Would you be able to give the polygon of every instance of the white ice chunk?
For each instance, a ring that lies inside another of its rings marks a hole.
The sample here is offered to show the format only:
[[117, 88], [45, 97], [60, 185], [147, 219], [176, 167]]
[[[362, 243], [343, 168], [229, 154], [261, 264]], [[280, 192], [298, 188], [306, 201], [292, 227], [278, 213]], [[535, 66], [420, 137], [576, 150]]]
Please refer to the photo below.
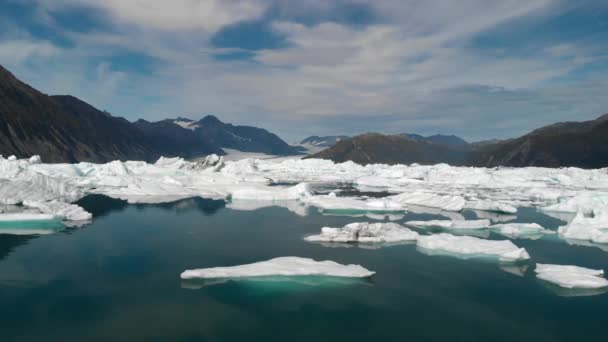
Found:
[[271, 260], [236, 266], [226, 267], [219, 267], [189, 270], [184, 271], [181, 275], [181, 279], [206, 278], [204, 279], [221, 278], [261, 277], [265, 276], [324, 276], [347, 277], [360, 278], [372, 276], [375, 272], [370, 271], [359, 265], [345, 265], [330, 261], [317, 261], [308, 258], [292, 257], [280, 257]]
[[499, 224], [490, 226], [490, 230], [491, 229], [497, 233], [511, 238], [525, 237], [527, 236], [543, 234], [553, 234], [554, 232], [550, 230], [545, 229], [538, 224], [534, 223], [510, 223], [508, 224]]
[[4, 213], [0, 214], [0, 222], [9, 222], [32, 221], [48, 221], [55, 220], [58, 218], [54, 215], [47, 214], [41, 213], [35, 213], [23, 212], [21, 213]]
[[33, 201], [27, 200], [23, 202], [23, 205], [29, 207], [36, 208], [43, 213], [52, 215], [66, 220], [73, 221], [86, 221], [92, 219], [92, 214], [86, 211], [81, 207], [77, 205], [73, 204], [66, 203], [54, 200], [52, 201]]
[[436, 208], [448, 211], [458, 211], [462, 210], [465, 204], [465, 200], [462, 196], [444, 195], [420, 191], [418, 192], [407, 192], [397, 195], [389, 197], [391, 200], [408, 205], [416, 205], [425, 207]]
[[606, 211], [593, 211], [593, 217], [586, 217], [584, 213], [581, 211], [575, 216], [569, 224], [558, 228], [558, 232], [560, 237], [568, 239], [587, 240], [596, 243], [608, 243], [608, 210]]
[[402, 212], [407, 210], [407, 206], [391, 200], [387, 198], [374, 198], [368, 199], [348, 197], [338, 197], [333, 192], [328, 195], [320, 195], [303, 198], [301, 199], [304, 203], [326, 210], [342, 210], [346, 211], [350, 210], [354, 211], [373, 212]]
[[291, 187], [269, 186], [246, 187], [233, 191], [230, 198], [237, 200], [251, 200], [274, 201], [296, 200], [305, 197], [311, 196], [310, 187], [307, 183], [302, 183]]
[[405, 225], [414, 227], [419, 228], [439, 228], [456, 230], [460, 229], [464, 230], [471, 229], [484, 229], [488, 228], [492, 223], [488, 220], [429, 220], [427, 221], [409, 221], [405, 223]]
[[523, 260], [527, 260], [531, 257], [524, 248], [519, 248], [508, 240], [497, 241], [493, 240], [488, 240], [467, 236], [457, 236], [444, 233], [425, 236], [419, 236], [417, 246], [432, 251], [436, 251], [468, 257], [481, 257], [485, 256], [496, 257], [503, 262], [511, 262]]
[[361, 222], [359, 223], [352, 223], [340, 228], [323, 227], [320, 235], [315, 235], [304, 238], [308, 241], [319, 242], [351, 242], [372, 243], [391, 242], [414, 241], [418, 238], [418, 233], [395, 223], [373, 223]]
[[553, 212], [576, 213], [581, 212], [587, 215], [591, 215], [593, 211], [599, 208], [604, 208], [608, 207], [608, 192], [597, 192], [593, 193], [581, 193], [572, 197], [560, 198], [558, 203], [541, 208], [541, 210], [548, 212]]
[[535, 271], [537, 274], [537, 278], [544, 280], [562, 287], [571, 289], [578, 288], [584, 289], [597, 288], [603, 288], [608, 287], [608, 280], [603, 278], [604, 272], [603, 270], [597, 270], [576, 266], [544, 264], [537, 264]]
[[496, 212], [502, 213], [513, 214], [517, 213], [517, 208], [507, 204], [496, 201], [484, 200], [472, 200], [466, 202], [464, 206], [465, 209]]

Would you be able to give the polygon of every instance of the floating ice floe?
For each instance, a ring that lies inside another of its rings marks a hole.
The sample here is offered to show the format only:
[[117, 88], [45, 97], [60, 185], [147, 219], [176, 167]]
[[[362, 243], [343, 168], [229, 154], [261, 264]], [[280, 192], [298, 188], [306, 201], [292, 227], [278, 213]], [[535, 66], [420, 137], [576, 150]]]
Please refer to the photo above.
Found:
[[359, 265], [345, 265], [330, 261], [317, 261], [308, 258], [292, 257], [280, 257], [271, 260], [236, 266], [226, 267], [219, 267], [189, 270], [184, 271], [181, 275], [182, 279], [204, 278], [204, 279], [227, 278], [257, 277], [274, 276], [324, 276], [345, 277], [362, 278], [371, 276], [376, 272], [370, 271]]
[[531, 259], [526, 250], [518, 247], [508, 240], [500, 240], [502, 241], [480, 239], [475, 237], [465, 236], [457, 236], [445, 233], [424, 236], [419, 236], [417, 242], [417, 246], [432, 253], [454, 255], [464, 257], [495, 257], [502, 262], [514, 262]]
[[603, 278], [604, 272], [603, 270], [597, 270], [576, 266], [544, 264], [536, 264], [536, 270], [537, 278], [541, 279], [564, 288], [575, 289], [575, 288], [588, 289], [608, 288], [608, 280]]
[[430, 220], [426, 221], [409, 221], [405, 223], [405, 225], [417, 228], [438, 228], [454, 230], [464, 230], [483, 229], [487, 229], [492, 223], [488, 220]]
[[57, 220], [57, 217], [54, 215], [39, 213], [35, 213], [24, 212], [20, 213], [4, 213], [0, 214], [0, 222], [6, 223], [7, 222], [12, 222], [33, 221], [48, 221]]
[[361, 222], [359, 223], [352, 223], [340, 228], [323, 227], [320, 234], [306, 237], [305, 240], [313, 242], [349, 242], [372, 243], [414, 241], [418, 238], [418, 233], [395, 223], [373, 223]]
[[426, 207], [435, 208], [448, 211], [461, 211], [465, 204], [465, 199], [460, 196], [444, 195], [426, 192], [422, 192], [408, 192], [388, 197], [392, 200], [407, 205], [416, 205]]
[[592, 211], [592, 217], [586, 217], [585, 214], [581, 211], [573, 218], [571, 222], [564, 226], [558, 228], [558, 232], [559, 236], [566, 239], [585, 240], [597, 243], [608, 244], [608, 210], [603, 210], [601, 211]]
[[24, 206], [38, 209], [43, 213], [52, 215], [52, 216], [70, 221], [86, 221], [92, 219], [92, 214], [86, 211], [81, 207], [77, 205], [56, 201], [33, 201], [27, 200], [23, 202]]
[[231, 198], [237, 200], [248, 200], [271, 201], [275, 201], [296, 200], [305, 197], [311, 197], [310, 186], [306, 183], [301, 183], [295, 186], [291, 187], [272, 186], [274, 187], [245, 187], [235, 190], [231, 194]]
[[347, 197], [339, 197], [333, 192], [328, 195], [319, 195], [301, 198], [301, 201], [309, 205], [317, 207], [321, 209], [330, 211], [355, 212], [366, 212], [393, 213], [402, 212], [407, 210], [407, 206], [391, 200], [390, 199], [376, 198], [367, 199]]
[[476, 210], [481, 211], [486, 211], [502, 213], [513, 214], [517, 213], [517, 208], [514, 207], [508, 204], [502, 203], [497, 201], [483, 200], [473, 200], [467, 201], [464, 205], [464, 209]]
[[522, 238], [534, 236], [541, 236], [544, 234], [554, 234], [555, 232], [544, 228], [538, 224], [534, 223], [511, 223], [507, 224], [499, 224], [490, 226], [490, 229], [497, 233], [505, 236], [511, 238]]
[[575, 214], [581, 212], [586, 215], [591, 215], [596, 210], [600, 208], [608, 208], [608, 192], [595, 192], [589, 193], [583, 192], [571, 197], [560, 198], [557, 203], [539, 208], [543, 211], [551, 213], [551, 212], [562, 213], [573, 213]]

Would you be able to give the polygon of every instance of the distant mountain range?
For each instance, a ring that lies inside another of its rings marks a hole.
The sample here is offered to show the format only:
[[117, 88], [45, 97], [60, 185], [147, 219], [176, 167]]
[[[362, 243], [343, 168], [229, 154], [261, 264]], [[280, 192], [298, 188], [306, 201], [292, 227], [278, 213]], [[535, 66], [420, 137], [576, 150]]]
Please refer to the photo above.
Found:
[[71, 96], [50, 96], [42, 93], [19, 80], [0, 65], [0, 155], [24, 157], [40, 154], [45, 162], [75, 162], [80, 161], [103, 162], [119, 159], [154, 161], [161, 156], [178, 156], [192, 158], [212, 153], [225, 154], [224, 148], [277, 155], [303, 154], [305, 145], [321, 148], [330, 147], [310, 157], [330, 159], [339, 162], [350, 160], [363, 164], [378, 163], [421, 163], [426, 164], [443, 162], [458, 165], [483, 166], [544, 166], [549, 167], [572, 166], [587, 168], [608, 167], [608, 114], [591, 121], [558, 123], [541, 128], [516, 139], [484, 141], [470, 144], [461, 138], [453, 135], [424, 136], [406, 133], [396, 135], [366, 134], [350, 138], [345, 136], [308, 137], [301, 142], [302, 146], [291, 146], [274, 134], [260, 128], [224, 123], [214, 116], [207, 116], [197, 121], [181, 117], [154, 122], [139, 120], [133, 123], [123, 118], [113, 116]]
[[37, 154], [41, 156], [45, 162], [75, 162], [80, 161], [103, 162], [119, 159], [155, 161], [160, 156], [180, 156], [189, 158], [213, 153], [225, 154], [222, 148], [230, 148], [250, 152], [256, 152], [279, 155], [297, 154], [302, 152], [302, 148], [289, 145], [274, 134], [260, 128], [227, 124], [212, 116], [208, 116], [198, 121], [181, 118], [152, 122], [142, 120], [132, 123], [123, 118], [115, 117], [88, 104], [72, 96], [49, 96], [40, 92], [19, 80], [0, 65], [0, 154], [27, 157]]
[[594, 120], [582, 122], [562, 122], [543, 127], [521, 137], [487, 144], [478, 147], [470, 157], [469, 165], [492, 167], [497, 166], [511, 166], [515, 167], [530, 166], [558, 167], [563, 166], [572, 166], [584, 168], [599, 168], [608, 166], [608, 113]]
[[[424, 136], [416, 134], [403, 133], [397, 135], [399, 136], [417, 142], [424, 142], [446, 146], [461, 149], [468, 149], [471, 147], [469, 143], [463, 139], [454, 135], [443, 135], [439, 134], [430, 136]], [[311, 145], [319, 147], [331, 147], [335, 145], [339, 142], [350, 138], [349, 136], [342, 135], [338, 136], [311, 136], [305, 139], [300, 142], [301, 145]]]
[[521, 167], [525, 166], [556, 167], [570, 166], [585, 168], [599, 168], [608, 166], [608, 113], [595, 120], [580, 122], [566, 122], [553, 124], [536, 130], [519, 138], [506, 140], [492, 140], [470, 144], [456, 136], [439, 136], [425, 137], [409, 134], [391, 135], [365, 134], [340, 141], [334, 146], [309, 157], [320, 158], [341, 162], [351, 160], [361, 164], [384, 163], [390, 164], [405, 163], [419, 163], [423, 164], [446, 163], [457, 165], [492, 167], [499, 166]]

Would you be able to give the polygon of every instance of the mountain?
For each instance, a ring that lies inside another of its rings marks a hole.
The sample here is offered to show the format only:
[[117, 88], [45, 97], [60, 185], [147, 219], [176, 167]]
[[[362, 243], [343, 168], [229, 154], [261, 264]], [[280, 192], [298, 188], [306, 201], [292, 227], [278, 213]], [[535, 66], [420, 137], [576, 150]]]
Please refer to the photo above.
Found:
[[[181, 125], [177, 124], [174, 120], [169, 119], [156, 122], [150, 122], [143, 119], [139, 119], [132, 124], [142, 132], [153, 149], [161, 154], [165, 156], [180, 156], [186, 158], [193, 158], [211, 154], [224, 155], [225, 153], [220, 146], [207, 140], [202, 136], [197, 134], [191, 129], [186, 129]], [[184, 120], [179, 122], [188, 122]]]
[[348, 136], [341, 135], [339, 136], [311, 136], [305, 139], [300, 142], [301, 145], [311, 145], [319, 147], [329, 147], [333, 146], [340, 141], [349, 138]]
[[142, 133], [127, 120], [114, 117], [70, 96], [49, 96], [40, 92], [20, 81], [7, 70], [0, 66], [0, 154], [27, 157], [36, 154], [40, 154], [45, 162], [70, 162], [83, 161], [102, 162], [117, 159], [135, 159], [152, 160], [160, 155], [147, 143]]
[[314, 158], [329, 159], [335, 162], [353, 161], [363, 165], [376, 163], [393, 164], [405, 164], [418, 163], [422, 164], [449, 163], [455, 165], [463, 163], [468, 156], [468, 152], [461, 150], [449, 148], [449, 147], [424, 141], [419, 141], [400, 135], [384, 135], [376, 133], [368, 133], [338, 142], [335, 146], [322, 151], [306, 158]]
[[161, 156], [179, 156], [189, 158], [215, 153], [220, 155], [225, 154], [222, 147], [251, 152], [257, 152], [280, 155], [298, 154], [302, 148], [290, 146], [277, 136], [263, 129], [246, 126], [237, 126], [223, 123], [213, 116], [208, 116], [198, 121], [182, 118], [151, 122], [142, 119], [132, 123], [123, 118], [115, 117], [88, 104], [72, 96], [50, 96], [42, 93], [19, 80], [7, 70], [0, 66], [0, 154], [6, 156], [28, 157], [37, 154], [46, 162], [75, 162], [79, 161], [104, 162], [115, 160], [137, 160], [154, 161]]
[[463, 149], [465, 150], [470, 148], [470, 144], [463, 139], [454, 135], [443, 135], [439, 134], [430, 136], [424, 136], [417, 134], [403, 133], [398, 135], [400, 136], [414, 141], [421, 142], [425, 142], [440, 145], [451, 148], [456, 149]]
[[481, 146], [477, 150], [471, 157], [469, 161], [471, 165], [492, 167], [497, 166], [511, 166], [515, 167], [528, 166], [556, 167], [567, 166], [572, 166], [584, 168], [599, 168], [608, 166], [608, 113], [594, 120], [582, 122], [562, 122], [540, 128], [519, 138]]
[[196, 122], [181, 118], [175, 119], [174, 122], [186, 130], [192, 131], [202, 139], [212, 144], [225, 148], [234, 149], [245, 152], [255, 152], [276, 155], [290, 155], [299, 154], [303, 152], [302, 148], [294, 146], [288, 144], [276, 135], [260, 128], [249, 126], [240, 126], [224, 123], [214, 116], [209, 115]]

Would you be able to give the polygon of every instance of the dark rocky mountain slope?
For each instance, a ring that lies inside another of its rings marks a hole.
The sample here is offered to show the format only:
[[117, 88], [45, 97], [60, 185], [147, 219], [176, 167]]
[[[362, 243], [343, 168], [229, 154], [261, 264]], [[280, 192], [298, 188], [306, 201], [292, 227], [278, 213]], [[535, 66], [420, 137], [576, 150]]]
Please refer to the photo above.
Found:
[[67, 96], [47, 96], [15, 78], [9, 71], [0, 66], [0, 155], [16, 155], [20, 157], [28, 157], [38, 153], [45, 162], [67, 162], [86, 161], [101, 162], [116, 159], [136, 159], [151, 160], [160, 156], [146, 142], [142, 133], [125, 119], [113, 117], [75, 98]]
[[599, 168], [608, 166], [608, 113], [595, 120], [580, 122], [562, 122], [543, 127], [519, 138], [481, 146], [472, 154], [468, 163], [472, 165], [489, 167], [498, 166], [511, 166], [515, 167], [532, 166], [552, 167], [571, 166], [586, 168]]
[[466, 159], [468, 155], [465, 151], [454, 149], [441, 145], [422, 141], [418, 141], [398, 135], [384, 135], [376, 133], [368, 133], [338, 142], [336, 145], [311, 156], [308, 158], [315, 158], [328, 159], [338, 162], [353, 161], [363, 165], [376, 163], [393, 164], [406, 164], [417, 163], [424, 164], [447, 163], [458, 165], [463, 163]]

